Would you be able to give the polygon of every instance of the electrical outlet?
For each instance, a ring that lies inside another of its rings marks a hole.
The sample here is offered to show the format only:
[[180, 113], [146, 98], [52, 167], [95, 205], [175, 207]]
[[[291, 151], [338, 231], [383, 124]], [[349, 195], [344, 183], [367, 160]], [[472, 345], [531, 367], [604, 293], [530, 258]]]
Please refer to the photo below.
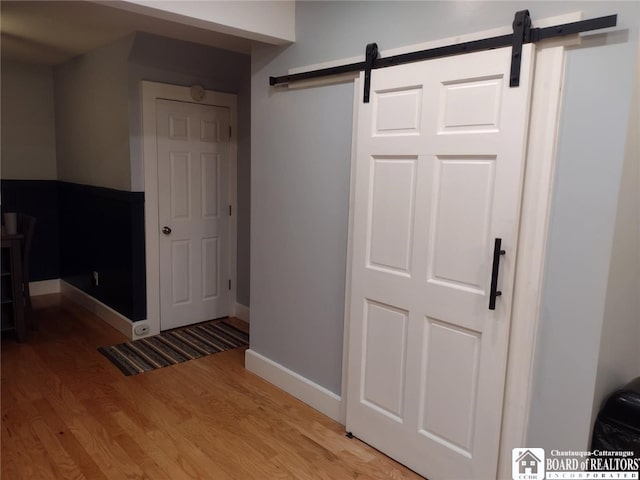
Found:
[[99, 274], [97, 271], [93, 271], [93, 278], [94, 286], [99, 286]]
[[141, 325], [136, 325], [134, 328], [134, 334], [140, 336], [149, 333], [150, 329], [149, 325], [145, 324], [139, 324]]

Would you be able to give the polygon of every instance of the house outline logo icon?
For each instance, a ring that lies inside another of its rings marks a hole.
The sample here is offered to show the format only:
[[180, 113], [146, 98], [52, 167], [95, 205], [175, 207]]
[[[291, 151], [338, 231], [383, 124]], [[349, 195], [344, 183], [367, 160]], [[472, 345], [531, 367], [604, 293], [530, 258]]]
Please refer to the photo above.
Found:
[[516, 448], [512, 450], [512, 478], [515, 480], [544, 480], [545, 476], [545, 454], [544, 449], [538, 448]]

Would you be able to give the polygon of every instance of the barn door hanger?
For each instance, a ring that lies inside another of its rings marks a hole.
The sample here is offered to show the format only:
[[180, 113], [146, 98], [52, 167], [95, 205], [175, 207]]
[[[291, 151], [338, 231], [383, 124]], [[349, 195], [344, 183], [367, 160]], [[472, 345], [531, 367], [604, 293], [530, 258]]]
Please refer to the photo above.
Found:
[[513, 23], [513, 36], [511, 62], [510, 79], [510, 87], [519, 87], [521, 65], [522, 47], [524, 43], [530, 43], [531, 20], [530, 15], [528, 10], [523, 10], [516, 13]]
[[515, 13], [513, 24], [513, 33], [505, 35], [402, 54], [378, 59], [378, 47], [376, 43], [367, 44], [365, 61], [350, 64], [270, 78], [269, 82], [271, 86], [286, 84], [296, 81], [352, 72], [364, 71], [365, 75], [363, 103], [369, 103], [372, 70], [407, 63], [504, 47], [511, 46], [512, 50], [512, 59], [509, 79], [510, 87], [519, 87], [522, 49], [523, 44], [539, 42], [546, 39], [613, 27], [617, 25], [617, 14], [542, 28], [533, 28], [528, 9]]
[[378, 47], [376, 43], [369, 43], [366, 48], [365, 58], [364, 81], [364, 94], [363, 103], [369, 103], [370, 95], [371, 72], [378, 57]]
[[[523, 10], [516, 13], [512, 26], [513, 27], [511, 65], [510, 74], [510, 87], [518, 87], [520, 82], [520, 76], [523, 44], [531, 42], [531, 20], [529, 10]], [[377, 68], [376, 63], [379, 53], [377, 43], [371, 43], [366, 46], [364, 76], [364, 86], [363, 103], [369, 103], [370, 97], [371, 72], [373, 68]], [[468, 53], [469, 50], [462, 47], [460, 53]]]

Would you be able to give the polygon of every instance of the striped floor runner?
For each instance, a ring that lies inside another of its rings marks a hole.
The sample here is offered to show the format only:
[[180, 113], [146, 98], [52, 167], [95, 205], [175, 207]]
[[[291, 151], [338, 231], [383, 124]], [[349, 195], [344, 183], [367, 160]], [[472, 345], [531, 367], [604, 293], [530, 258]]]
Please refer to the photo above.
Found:
[[106, 357], [127, 376], [134, 375], [169, 366], [223, 351], [247, 345], [249, 340], [249, 335], [228, 323], [224, 321], [215, 321], [172, 330], [153, 336], [108, 347], [101, 347], [97, 350]]

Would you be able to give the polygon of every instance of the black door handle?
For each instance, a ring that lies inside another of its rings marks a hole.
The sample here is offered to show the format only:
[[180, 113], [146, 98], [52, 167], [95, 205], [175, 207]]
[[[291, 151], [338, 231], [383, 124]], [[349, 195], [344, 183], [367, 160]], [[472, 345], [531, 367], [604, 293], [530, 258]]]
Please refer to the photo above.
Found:
[[171, 233], [172, 231], [170, 227], [166, 226], [165, 225], [162, 229], [162, 232], [166, 235], [172, 234]]
[[495, 238], [494, 246], [492, 270], [490, 291], [489, 306], [489, 310], [495, 310], [496, 300], [497, 297], [502, 295], [502, 292], [497, 290], [497, 287], [499, 271], [500, 257], [506, 253], [505, 250], [501, 250], [501, 238]]

